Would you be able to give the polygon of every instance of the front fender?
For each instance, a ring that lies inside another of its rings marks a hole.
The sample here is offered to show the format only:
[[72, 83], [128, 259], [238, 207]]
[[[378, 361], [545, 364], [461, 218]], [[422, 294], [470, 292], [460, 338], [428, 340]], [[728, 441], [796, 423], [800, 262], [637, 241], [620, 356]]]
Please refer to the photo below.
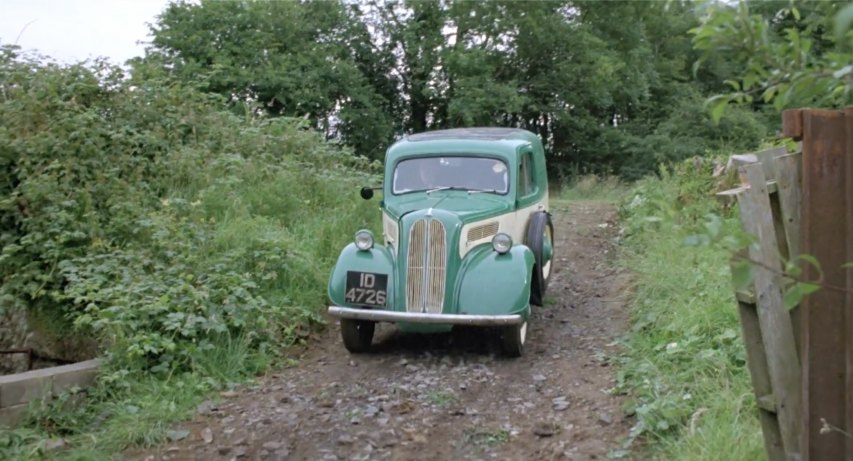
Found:
[[345, 296], [347, 271], [355, 271], [388, 274], [388, 290], [387, 297], [389, 304], [393, 303], [396, 284], [394, 266], [394, 256], [385, 246], [377, 245], [372, 249], [364, 251], [358, 249], [354, 243], [350, 243], [341, 252], [330, 276], [328, 291], [329, 297], [334, 304], [342, 306], [348, 305], [344, 300]]
[[472, 251], [466, 256], [457, 279], [457, 291], [456, 296], [459, 314], [489, 315], [522, 314], [526, 319], [529, 312], [531, 275], [535, 261], [532, 251], [526, 245], [514, 245], [508, 253], [501, 255], [494, 251], [490, 245], [484, 245]]

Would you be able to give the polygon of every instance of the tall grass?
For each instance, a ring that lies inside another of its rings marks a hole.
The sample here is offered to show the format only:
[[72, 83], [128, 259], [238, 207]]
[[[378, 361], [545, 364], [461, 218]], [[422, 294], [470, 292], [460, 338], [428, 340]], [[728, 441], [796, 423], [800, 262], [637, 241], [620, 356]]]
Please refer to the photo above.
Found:
[[686, 460], [756, 460], [765, 457], [753, 393], [745, 363], [745, 354], [730, 279], [727, 251], [710, 246], [685, 246], [686, 236], [702, 232], [708, 213], [719, 215], [723, 233], [736, 233], [738, 224], [730, 212], [718, 208], [712, 194], [714, 184], [709, 169], [684, 163], [673, 172], [663, 171], [660, 178], [650, 178], [637, 183], [623, 203], [622, 212], [626, 235], [624, 240], [623, 263], [635, 275], [634, 300], [631, 306], [631, 329], [626, 338], [619, 368], [617, 388], [631, 396], [627, 411], [637, 418], [630, 437], [647, 440], [647, 456], [659, 459]]
[[592, 174], [577, 176], [563, 186], [557, 195], [558, 199], [563, 200], [598, 200], [612, 202], [618, 202], [627, 192], [630, 186], [616, 176], [600, 176]]

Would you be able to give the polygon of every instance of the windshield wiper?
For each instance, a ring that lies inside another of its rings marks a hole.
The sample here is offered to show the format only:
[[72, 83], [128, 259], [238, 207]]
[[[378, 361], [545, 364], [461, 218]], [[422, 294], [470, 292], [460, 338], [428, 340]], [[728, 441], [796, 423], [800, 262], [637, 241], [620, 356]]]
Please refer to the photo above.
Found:
[[429, 194], [433, 192], [445, 190], [466, 190], [466, 189], [455, 186], [443, 186], [431, 189], [430, 189], [426, 191], [426, 194]]
[[468, 194], [479, 193], [485, 192], [488, 193], [496, 193], [494, 194], [500, 193], [496, 190], [494, 189], [483, 189], [469, 188], [468, 190]]
[[429, 194], [433, 192], [445, 190], [452, 190], [467, 191], [468, 194], [485, 192], [486, 193], [499, 193], [499, 191], [492, 189], [488, 189], [472, 188], [460, 186], [442, 186], [427, 190], [426, 189], [426, 194]]

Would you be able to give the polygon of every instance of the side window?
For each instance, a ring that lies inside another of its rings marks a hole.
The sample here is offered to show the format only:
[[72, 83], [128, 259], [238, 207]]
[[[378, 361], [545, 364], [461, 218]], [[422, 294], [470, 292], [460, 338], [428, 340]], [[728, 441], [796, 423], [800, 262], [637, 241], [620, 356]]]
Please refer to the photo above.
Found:
[[532, 154], [529, 152], [523, 154], [520, 165], [519, 178], [519, 196], [524, 197], [535, 193], [537, 189], [534, 180], [533, 169]]

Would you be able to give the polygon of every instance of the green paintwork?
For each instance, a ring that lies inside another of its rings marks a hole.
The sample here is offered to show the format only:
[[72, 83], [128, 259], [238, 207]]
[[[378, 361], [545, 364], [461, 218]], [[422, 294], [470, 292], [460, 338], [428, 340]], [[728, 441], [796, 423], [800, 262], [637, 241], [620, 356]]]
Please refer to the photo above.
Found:
[[[388, 310], [405, 312], [407, 263], [406, 250], [409, 245], [409, 229], [419, 219], [439, 219], [444, 225], [446, 233], [446, 258], [444, 313], [489, 315], [520, 314], [526, 318], [529, 313], [530, 282], [535, 258], [529, 248], [517, 241], [508, 254], [498, 255], [488, 243], [479, 245], [460, 258], [458, 251], [463, 224], [506, 214], [542, 199], [547, 189], [544, 153], [539, 137], [522, 130], [501, 129], [497, 131], [486, 131], [487, 136], [473, 136], [463, 130], [458, 138], [454, 137], [455, 130], [430, 134], [434, 139], [418, 139], [418, 135], [400, 141], [388, 149], [384, 177], [391, 178], [397, 162], [407, 158], [427, 156], [458, 155], [499, 158], [508, 164], [510, 190], [504, 195], [451, 190], [392, 195], [390, 180], [386, 180], [381, 209], [398, 222], [398, 249], [390, 249], [378, 244], [372, 250], [360, 251], [351, 243], [342, 252], [330, 277], [329, 295], [333, 303], [340, 306], [356, 307], [343, 302], [347, 271], [364, 271], [389, 274]], [[519, 197], [518, 171], [522, 155], [532, 153], [535, 192], [527, 197]], [[402, 331], [432, 332], [449, 330], [451, 325], [397, 324]], [[552, 252], [549, 241], [547, 255]]]
[[389, 274], [387, 304], [393, 305], [390, 300], [394, 299], [396, 285], [394, 267], [394, 255], [385, 246], [377, 245], [368, 251], [360, 251], [353, 242], [343, 249], [333, 270], [330, 279], [328, 293], [332, 302], [341, 306], [349, 306], [344, 301], [347, 271], [356, 271]]
[[397, 218], [413, 211], [432, 208], [441, 209], [454, 212], [464, 223], [482, 220], [494, 216], [498, 216], [513, 211], [514, 207], [512, 201], [503, 196], [485, 193], [469, 194], [465, 191], [447, 190], [434, 192], [429, 195], [423, 192], [411, 193], [399, 196], [393, 200], [385, 200], [384, 207], [390, 216]]
[[[437, 135], [435, 140], [418, 140], [418, 135], [398, 141], [387, 150], [385, 161], [385, 178], [391, 178], [398, 162], [412, 157], [461, 155], [477, 157], [496, 158], [506, 161], [509, 172], [509, 191], [506, 195], [490, 194], [469, 194], [464, 191], [440, 191], [429, 194], [419, 192], [394, 195], [391, 190], [391, 180], [384, 181], [382, 206], [393, 218], [398, 218], [406, 212], [431, 206], [460, 211], [465, 223], [503, 214], [538, 201], [543, 197], [548, 187], [544, 150], [539, 137], [525, 130], [513, 129], [496, 129], [503, 136], [494, 136], [489, 129], [483, 131], [491, 136], [477, 136], [462, 130], [446, 130], [429, 133]], [[518, 197], [518, 173], [522, 155], [528, 152], [532, 154], [534, 165], [533, 171], [534, 183], [538, 186], [535, 194], [524, 197]], [[483, 139], [487, 137], [501, 139]], [[458, 131], [458, 137], [453, 136]], [[435, 206], [440, 199], [440, 204]]]
[[531, 250], [523, 245], [514, 245], [508, 253], [502, 255], [497, 253], [488, 246], [483, 246], [469, 253], [463, 262], [463, 276], [457, 282], [456, 298], [459, 314], [488, 315], [520, 314], [526, 319], [529, 311], [530, 283], [530, 274], [534, 264], [534, 256]]

